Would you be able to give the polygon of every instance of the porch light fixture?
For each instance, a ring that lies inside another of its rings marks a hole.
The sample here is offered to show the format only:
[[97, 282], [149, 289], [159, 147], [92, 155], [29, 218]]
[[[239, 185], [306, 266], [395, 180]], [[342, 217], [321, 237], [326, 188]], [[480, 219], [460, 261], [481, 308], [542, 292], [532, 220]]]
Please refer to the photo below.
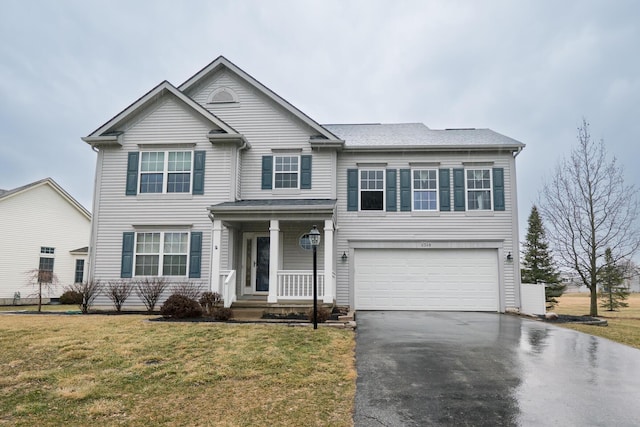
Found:
[[342, 258], [341, 256], [342, 260], [342, 261], [346, 261], [348, 257], [346, 253], [346, 252], [343, 251]]
[[513, 261], [513, 258], [511, 252], [509, 252], [506, 257], [506, 260], [509, 262]]
[[313, 319], [314, 329], [317, 329], [317, 248], [320, 243], [320, 233], [318, 230], [316, 225], [314, 225], [308, 235], [309, 237], [309, 241], [312, 247], [313, 251]]

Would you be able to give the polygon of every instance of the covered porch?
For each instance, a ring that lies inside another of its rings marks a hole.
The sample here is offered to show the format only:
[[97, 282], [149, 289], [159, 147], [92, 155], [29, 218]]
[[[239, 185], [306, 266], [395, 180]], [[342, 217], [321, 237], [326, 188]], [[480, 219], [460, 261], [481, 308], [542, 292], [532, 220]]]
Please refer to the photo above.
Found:
[[299, 304], [303, 306], [311, 304], [313, 300], [313, 250], [308, 237], [309, 232], [315, 224], [320, 234], [321, 240], [316, 252], [317, 266], [317, 291], [318, 301], [325, 304], [334, 304], [336, 292], [335, 267], [335, 200], [323, 199], [283, 199], [279, 200], [249, 200], [223, 203], [209, 207], [212, 223], [211, 278], [211, 290], [222, 294], [226, 308], [243, 301], [268, 306]]

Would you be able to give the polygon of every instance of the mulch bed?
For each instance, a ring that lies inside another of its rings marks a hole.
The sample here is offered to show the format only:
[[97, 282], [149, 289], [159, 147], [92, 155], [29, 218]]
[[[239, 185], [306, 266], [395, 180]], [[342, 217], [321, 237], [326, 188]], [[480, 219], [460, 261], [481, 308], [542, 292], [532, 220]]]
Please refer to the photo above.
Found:
[[557, 315], [557, 318], [548, 318], [544, 315], [538, 315], [538, 318], [543, 321], [550, 323], [570, 323], [589, 324], [605, 326], [607, 325], [607, 321], [602, 319], [590, 316], [563, 315]]

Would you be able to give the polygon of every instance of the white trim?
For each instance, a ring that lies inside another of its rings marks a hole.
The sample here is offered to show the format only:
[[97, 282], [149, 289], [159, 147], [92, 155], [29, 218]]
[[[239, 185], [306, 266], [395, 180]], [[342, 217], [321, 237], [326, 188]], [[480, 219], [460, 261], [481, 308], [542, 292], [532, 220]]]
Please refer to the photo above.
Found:
[[[386, 212], [386, 169], [378, 167], [372, 168], [367, 168], [357, 169], [358, 195], [358, 211], [367, 213], [374, 212]], [[380, 171], [382, 172], [382, 189], [361, 189], [361, 172], [366, 171], [368, 172], [373, 171], [377, 172]], [[361, 195], [363, 191], [368, 192], [375, 192], [382, 191], [383, 196], [381, 209], [366, 209], [364, 211], [361, 207]]]
[[[224, 86], [216, 89], [210, 93], [207, 99], [207, 104], [218, 105], [238, 104], [238, 97], [234, 90], [228, 87]], [[231, 96], [232, 100], [228, 101], [214, 101], [215, 96], [222, 92], [226, 92]]]
[[[139, 155], [138, 174], [137, 195], [145, 196], [148, 195], [193, 195], [193, 173], [195, 160], [194, 151], [192, 150], [166, 150], [148, 149], [146, 150], [141, 150]], [[180, 173], [189, 173], [189, 192], [177, 191], [171, 192], [167, 191], [168, 185], [168, 176], [173, 173], [173, 174]], [[190, 171], [169, 171], [169, 158], [171, 153], [189, 153], [190, 157], [189, 161], [190, 165]], [[158, 192], [145, 192], [141, 191], [142, 179], [143, 174], [159, 174], [160, 172], [163, 176], [162, 181], [162, 191]], [[143, 159], [143, 155], [150, 153], [163, 153], [163, 167], [162, 171], [142, 171]]]
[[[493, 171], [491, 167], [484, 166], [482, 167], [476, 167], [464, 168], [464, 181], [465, 191], [464, 195], [465, 199], [465, 212], [493, 212], [494, 195], [493, 184]], [[475, 189], [468, 189], [467, 171], [489, 171], [489, 188]], [[468, 205], [468, 195], [469, 191], [489, 191], [490, 198], [489, 199], [489, 209], [470, 209]]]
[[[439, 169], [432, 167], [418, 167], [410, 169], [411, 195], [411, 212], [438, 212], [440, 209], [440, 205], [439, 201], [440, 197], [439, 180]], [[431, 171], [435, 172], [435, 189], [414, 189], [414, 171]], [[415, 191], [435, 191], [435, 197], [436, 205], [434, 209], [415, 209]]]
[[[272, 190], [277, 191], [300, 190], [301, 172], [301, 156], [298, 154], [285, 154], [274, 154], [273, 157], [272, 186]], [[277, 171], [276, 168], [277, 158], [297, 158], [297, 169], [295, 172], [291, 171]], [[284, 174], [289, 175], [295, 173], [296, 175], [296, 187], [276, 187], [276, 174]]]

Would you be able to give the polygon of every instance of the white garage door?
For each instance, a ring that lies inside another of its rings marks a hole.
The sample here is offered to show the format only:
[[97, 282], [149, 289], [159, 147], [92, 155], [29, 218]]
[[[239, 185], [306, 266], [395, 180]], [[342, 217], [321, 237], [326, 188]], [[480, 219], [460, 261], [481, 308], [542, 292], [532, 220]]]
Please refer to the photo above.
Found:
[[355, 308], [362, 310], [439, 310], [462, 311], [499, 311], [499, 295], [497, 257], [497, 249], [452, 249], [440, 250], [398, 249], [355, 249]]

